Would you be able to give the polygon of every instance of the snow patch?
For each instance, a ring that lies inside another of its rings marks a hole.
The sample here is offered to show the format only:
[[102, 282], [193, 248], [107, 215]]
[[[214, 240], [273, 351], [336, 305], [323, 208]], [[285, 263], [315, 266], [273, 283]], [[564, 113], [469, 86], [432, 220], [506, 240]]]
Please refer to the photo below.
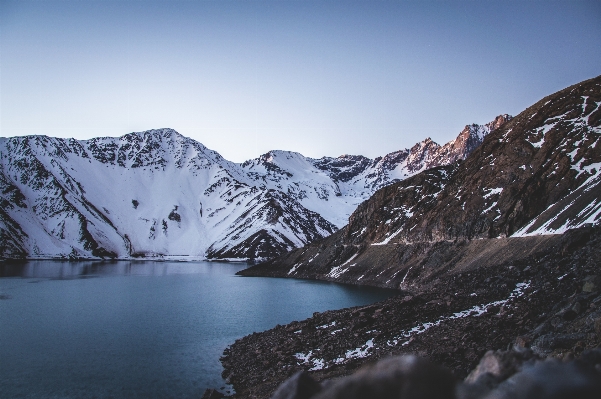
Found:
[[294, 356], [303, 363], [307, 363], [311, 357], [313, 352], [311, 349], [307, 354], [300, 353], [296, 353]]
[[496, 201], [492, 203], [489, 207], [482, 211], [483, 214], [485, 214], [491, 210], [495, 207], [497, 206], [497, 201]]
[[332, 269], [326, 276], [334, 278], [337, 278], [348, 271], [351, 267], [355, 266], [357, 264], [353, 264], [348, 266], [350, 267], [344, 268], [344, 264], [333, 268]]
[[319, 254], [318, 252], [316, 255], [311, 258], [308, 262], [309, 263], [310, 263], [316, 258], [320, 255]]
[[488, 189], [491, 190], [482, 197], [485, 199], [493, 195], [500, 194], [503, 190], [503, 188], [494, 188], [492, 189]]
[[318, 326], [315, 328], [320, 329], [326, 329], [330, 327], [332, 327], [336, 325], [336, 321], [331, 322], [333, 323]]
[[326, 276], [334, 278], [338, 278], [339, 276], [343, 274], [347, 271], [352, 267], [356, 265], [356, 263], [349, 266], [350, 267], [344, 268], [344, 266], [345, 266], [351, 262], [357, 255], [358, 257], [358, 253], [353, 255], [347, 260], [347, 261], [342, 264], [331, 269], [331, 270]]
[[535, 142], [529, 142], [531, 143], [533, 147], [537, 148], [541, 148], [544, 143], [544, 135], [539, 141]]
[[377, 243], [373, 243], [370, 245], [377, 245], [375, 246], [382, 245], [386, 245], [395, 237], [400, 233], [402, 232], [403, 228], [401, 228], [386, 238], [382, 241]]
[[559, 277], [558, 276], [558, 280], [561, 280], [566, 277], [569, 273], [569, 272], [565, 274]]
[[346, 352], [345, 357], [347, 359], [359, 358], [363, 358], [367, 357], [369, 352], [374, 346], [374, 344], [373, 339], [370, 339], [362, 346]]
[[292, 274], [300, 267], [302, 263], [298, 263], [294, 265], [293, 266], [289, 271], [287, 274], [290, 275]]
[[411, 341], [411, 339], [407, 340], [407, 338], [411, 338], [415, 335], [422, 334], [431, 328], [440, 325], [443, 321], [473, 316], [475, 317], [480, 316], [486, 312], [489, 307], [494, 306], [501, 306], [518, 297], [522, 296], [525, 290], [530, 286], [530, 282], [516, 284], [516, 287], [506, 299], [492, 302], [486, 304], [476, 305], [471, 308], [458, 312], [452, 314], [452, 315], [444, 317], [432, 322], [427, 322], [419, 324], [406, 331], [402, 331], [397, 337], [387, 341], [387, 346], [397, 346], [402, 341], [401, 345], [404, 346], [408, 345]]
[[312, 362], [313, 363], [313, 367], [308, 370], [310, 371], [323, 370], [325, 363], [324, 359], [313, 359]]

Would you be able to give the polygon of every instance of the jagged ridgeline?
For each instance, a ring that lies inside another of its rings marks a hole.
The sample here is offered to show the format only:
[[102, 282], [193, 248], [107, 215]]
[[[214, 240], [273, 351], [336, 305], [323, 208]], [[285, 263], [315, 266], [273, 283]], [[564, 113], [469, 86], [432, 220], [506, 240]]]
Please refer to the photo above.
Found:
[[273, 151], [241, 164], [229, 162], [214, 151], [168, 128], [128, 134], [118, 138], [97, 138], [89, 140], [62, 139], [43, 136], [0, 138], [0, 256], [8, 258], [115, 258], [173, 256], [219, 259], [267, 259], [328, 236], [347, 223], [349, 215], [378, 189], [432, 167], [451, 163], [463, 158], [482, 142], [483, 137], [511, 118], [505, 115], [486, 125], [468, 125], [456, 139], [442, 146], [427, 139], [410, 149], [395, 152], [374, 160], [359, 156], [312, 159], [293, 152]]
[[524, 257], [555, 244], [559, 235], [570, 229], [601, 223], [601, 76], [575, 85], [544, 98], [486, 136], [483, 142], [462, 162], [434, 168], [380, 189], [368, 200], [359, 205], [346, 226], [333, 235], [241, 273], [321, 279], [408, 289], [414, 284], [422, 284], [450, 270], [460, 270], [485, 264], [492, 265]]

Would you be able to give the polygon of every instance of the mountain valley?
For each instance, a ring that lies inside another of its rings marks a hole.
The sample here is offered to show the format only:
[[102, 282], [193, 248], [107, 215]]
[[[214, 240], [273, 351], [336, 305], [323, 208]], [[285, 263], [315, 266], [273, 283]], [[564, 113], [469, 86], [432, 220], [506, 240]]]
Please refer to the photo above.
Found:
[[242, 260], [257, 264], [241, 271], [239, 275], [309, 279], [395, 289], [400, 294], [385, 301], [367, 306], [325, 312], [237, 340], [222, 354], [223, 378], [235, 388], [235, 398], [269, 398], [286, 379], [302, 371], [322, 388], [370, 363], [392, 355], [418, 354], [450, 369], [455, 382], [473, 374], [480, 358], [520, 358], [518, 366], [488, 377], [476, 394], [466, 393], [460, 398], [480, 398], [532, 363], [546, 359], [591, 359], [596, 379], [601, 360], [601, 332], [601, 75], [547, 96], [515, 117], [503, 114], [487, 125], [468, 125], [453, 141], [441, 146], [427, 139], [410, 148], [372, 160], [358, 155], [313, 159], [288, 151], [273, 151], [238, 165], [202, 145], [170, 129], [153, 130], [119, 137], [80, 140], [33, 136], [0, 139], [0, 254], [3, 259], [113, 259]]

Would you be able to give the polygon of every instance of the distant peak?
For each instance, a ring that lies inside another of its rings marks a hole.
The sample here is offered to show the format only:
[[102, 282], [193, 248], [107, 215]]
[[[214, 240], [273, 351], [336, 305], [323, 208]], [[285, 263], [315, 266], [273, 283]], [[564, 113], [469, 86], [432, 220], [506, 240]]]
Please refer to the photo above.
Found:
[[496, 129], [498, 128], [505, 123], [513, 119], [513, 116], [512, 116], [508, 114], [504, 114], [497, 116], [493, 121], [488, 124], [492, 129]]
[[258, 158], [260, 162], [272, 162], [275, 154], [274, 155], [274, 151], [269, 151], [259, 156]]
[[435, 142], [429, 137], [427, 137], [427, 138], [421, 141], [418, 145], [423, 147], [428, 146], [434, 145], [437, 146], [439, 145]]
[[181, 135], [175, 130], [171, 128], [160, 128], [156, 129], [151, 129], [143, 131], [129, 133], [132, 134], [150, 134], [157, 135], [170, 136], [174, 134]]
[[122, 138], [135, 137], [159, 137], [164, 138], [179, 137], [184, 138], [184, 136], [179, 133], [175, 130], [171, 128], [162, 128], [158, 129], [152, 129], [144, 131], [137, 132], [133, 132], [122, 136]]
[[292, 151], [284, 150], [271, 150], [259, 156], [258, 159], [262, 162], [273, 162], [275, 158], [282, 157], [289, 158], [287, 159], [294, 158], [305, 158], [305, 156], [300, 153]]

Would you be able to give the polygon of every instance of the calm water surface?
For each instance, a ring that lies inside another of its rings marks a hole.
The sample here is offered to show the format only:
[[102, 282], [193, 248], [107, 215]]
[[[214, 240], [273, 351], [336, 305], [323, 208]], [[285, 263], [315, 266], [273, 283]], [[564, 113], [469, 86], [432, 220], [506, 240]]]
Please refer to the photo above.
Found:
[[393, 295], [390, 290], [360, 288], [329, 283], [287, 279], [238, 277], [233, 275], [247, 265], [206, 262], [72, 262], [37, 261], [18, 264], [0, 263], [0, 398], [199, 398], [207, 387], [230, 389], [220, 376], [222, 369], [219, 358], [226, 347], [242, 336], [308, 317], [314, 312], [373, 303]]

